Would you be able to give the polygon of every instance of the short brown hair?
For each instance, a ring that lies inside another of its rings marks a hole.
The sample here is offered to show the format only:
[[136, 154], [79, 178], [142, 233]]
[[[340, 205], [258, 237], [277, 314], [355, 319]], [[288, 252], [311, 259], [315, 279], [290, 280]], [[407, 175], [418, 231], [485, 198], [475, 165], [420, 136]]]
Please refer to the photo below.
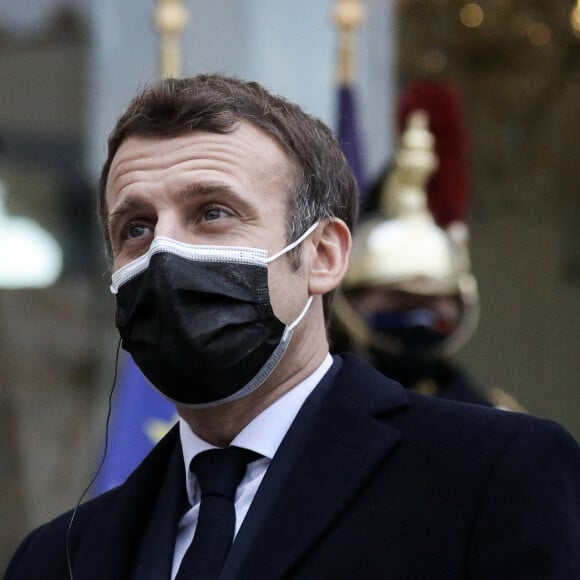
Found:
[[[108, 209], [106, 205], [106, 186], [112, 161], [121, 143], [131, 135], [157, 137], [179, 136], [195, 130], [225, 134], [234, 130], [240, 120], [251, 123], [273, 137], [286, 151], [297, 170], [297, 176], [294, 191], [290, 192], [287, 219], [287, 240], [292, 242], [317, 220], [334, 217], [341, 218], [352, 230], [358, 210], [358, 188], [354, 177], [331, 130], [319, 120], [305, 113], [301, 108], [281, 97], [272, 95], [258, 83], [213, 74], [181, 79], [166, 79], [151, 84], [133, 99], [125, 113], [121, 116], [108, 140], [108, 156], [101, 173], [99, 192], [99, 214], [109, 252], [110, 244], [108, 233]], [[325, 315], [328, 320], [331, 298], [329, 294], [325, 299]]]

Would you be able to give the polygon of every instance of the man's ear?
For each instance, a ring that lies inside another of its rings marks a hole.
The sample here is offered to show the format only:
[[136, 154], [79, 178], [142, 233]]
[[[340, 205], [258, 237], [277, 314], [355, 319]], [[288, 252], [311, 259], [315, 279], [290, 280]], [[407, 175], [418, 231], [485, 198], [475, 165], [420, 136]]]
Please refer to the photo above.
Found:
[[322, 222], [312, 235], [314, 255], [310, 261], [309, 274], [309, 295], [323, 295], [338, 287], [347, 271], [352, 242], [350, 231], [345, 222], [337, 218], [331, 218]]

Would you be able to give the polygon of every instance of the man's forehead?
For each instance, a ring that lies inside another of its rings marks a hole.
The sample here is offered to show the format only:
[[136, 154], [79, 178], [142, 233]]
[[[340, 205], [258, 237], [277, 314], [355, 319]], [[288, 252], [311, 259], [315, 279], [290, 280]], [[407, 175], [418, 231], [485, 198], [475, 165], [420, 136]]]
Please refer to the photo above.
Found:
[[108, 178], [114, 173], [118, 171], [120, 165], [131, 159], [136, 159], [152, 155], [151, 144], [174, 143], [176, 149], [185, 147], [195, 139], [199, 146], [199, 138], [203, 137], [201, 148], [206, 145], [208, 150], [212, 149], [220, 144], [226, 144], [231, 141], [245, 143], [249, 154], [256, 159], [267, 156], [272, 157], [272, 151], [287, 166], [290, 172], [296, 173], [296, 162], [294, 156], [280, 139], [255, 124], [245, 120], [241, 120], [235, 123], [229, 131], [221, 132], [199, 129], [188, 130], [172, 135], [130, 133], [120, 143], [111, 161]]

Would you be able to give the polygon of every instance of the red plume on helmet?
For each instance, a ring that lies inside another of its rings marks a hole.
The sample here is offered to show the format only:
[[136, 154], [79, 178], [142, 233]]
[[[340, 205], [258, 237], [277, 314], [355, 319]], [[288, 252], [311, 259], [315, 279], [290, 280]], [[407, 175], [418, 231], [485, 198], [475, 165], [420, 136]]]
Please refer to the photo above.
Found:
[[437, 224], [444, 229], [454, 222], [466, 222], [469, 207], [470, 179], [467, 156], [468, 148], [468, 139], [464, 121], [464, 111], [462, 95], [456, 87], [447, 84], [419, 81], [410, 86], [402, 95], [399, 102], [397, 120], [400, 133], [404, 130], [409, 116], [414, 110], [424, 110], [428, 116], [428, 126], [435, 139], [435, 150], [439, 163], [438, 168], [430, 179], [427, 186], [428, 206]]

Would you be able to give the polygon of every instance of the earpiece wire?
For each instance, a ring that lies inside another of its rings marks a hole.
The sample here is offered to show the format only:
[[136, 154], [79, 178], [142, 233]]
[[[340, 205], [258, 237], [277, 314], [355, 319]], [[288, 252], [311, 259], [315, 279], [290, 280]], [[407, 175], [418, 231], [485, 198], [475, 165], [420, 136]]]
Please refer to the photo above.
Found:
[[94, 475], [82, 493], [78, 501], [73, 510], [68, 526], [66, 534], [65, 543], [67, 563], [70, 580], [74, 580], [70, 549], [70, 537], [73, 524], [78, 510], [83, 500], [97, 479], [104, 465], [107, 455], [109, 443], [109, 435], [110, 421], [112, 413], [112, 402], [118, 375], [120, 348], [121, 348], [121, 339], [119, 339], [116, 350], [113, 380], [108, 399], [108, 406], [105, 427], [105, 437], [103, 453], [96, 471]]

